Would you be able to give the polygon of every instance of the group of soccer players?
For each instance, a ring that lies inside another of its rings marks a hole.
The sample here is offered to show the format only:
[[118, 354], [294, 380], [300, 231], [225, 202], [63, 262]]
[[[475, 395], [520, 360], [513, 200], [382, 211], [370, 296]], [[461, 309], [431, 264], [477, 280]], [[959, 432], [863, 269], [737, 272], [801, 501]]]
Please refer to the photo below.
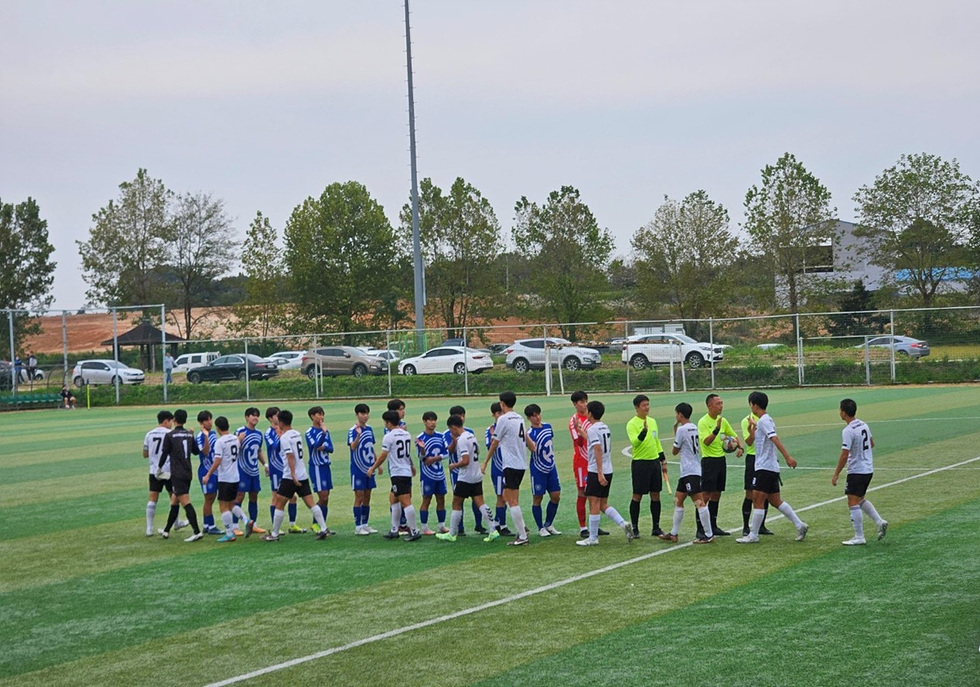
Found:
[[[516, 413], [517, 395], [507, 390], [490, 406], [493, 421], [484, 434], [485, 458], [480, 461], [480, 443], [467, 425], [465, 408], [453, 405], [441, 431], [435, 411], [422, 414], [423, 431], [413, 437], [406, 428], [404, 403], [399, 398], [388, 402], [379, 452], [366, 403], [355, 405], [356, 423], [347, 431], [355, 534], [364, 537], [379, 532], [370, 526], [370, 497], [387, 461], [391, 484], [389, 499], [391, 525], [384, 538], [415, 542], [428, 535], [450, 543], [465, 535], [463, 505], [470, 498], [475, 530], [488, 542], [507, 536], [511, 546], [528, 545], [530, 533], [518, 498], [525, 475], [530, 472], [533, 521], [540, 537], [561, 535], [554, 525], [561, 497], [551, 425], [542, 421], [540, 407], [533, 403]], [[321, 405], [307, 411], [311, 425], [304, 435], [293, 427], [293, 412], [275, 407], [266, 409], [267, 429], [258, 429], [260, 410], [251, 406], [244, 412], [244, 423], [232, 433], [230, 419], [203, 410], [197, 414], [198, 433], [186, 429], [187, 411], [159, 411], [158, 425], [145, 435], [143, 454], [149, 465], [149, 498], [146, 508], [146, 535], [168, 538], [172, 530], [191, 525], [190, 543], [213, 533], [223, 544], [254, 533], [273, 543], [285, 534], [308, 531], [296, 523], [299, 498], [312, 511], [312, 529], [319, 540], [336, 534], [327, 527], [333, 445]], [[611, 431], [603, 421], [604, 405], [578, 390], [570, 396], [575, 410], [568, 425], [573, 447], [580, 546], [595, 546], [606, 532], [599, 527], [603, 513], [631, 540], [638, 538], [641, 497], [649, 494], [654, 537], [677, 543], [687, 498], [697, 507], [697, 543], [710, 543], [728, 534], [717, 525], [719, 500], [726, 487], [726, 453], [745, 454], [745, 494], [741, 543], [755, 543], [771, 532], [764, 526], [768, 505], [774, 505], [797, 529], [797, 542], [805, 539], [809, 527], [781, 497], [777, 450], [790, 468], [797, 465], [776, 432], [764, 392], [752, 392], [740, 436], [723, 416], [723, 402], [717, 394], [707, 395], [707, 412], [694, 424], [691, 404], [676, 405], [672, 453], [680, 463], [671, 528], [662, 531], [660, 495], [667, 477], [666, 458], [647, 395], [637, 395], [633, 402], [636, 414], [625, 427], [632, 449], [630, 522], [608, 503], [612, 478]], [[856, 402], [846, 398], [840, 405], [840, 418], [846, 423], [841, 454], [831, 482], [836, 485], [840, 472], [847, 466], [847, 497], [855, 535], [843, 544], [864, 544], [863, 515], [873, 519], [880, 540], [889, 526], [865, 497], [873, 470], [873, 439], [867, 425], [856, 417]], [[260, 464], [269, 478], [272, 492], [270, 532], [257, 526]], [[202, 530], [189, 496], [193, 455], [199, 458], [197, 477], [204, 495]], [[165, 528], [154, 529], [155, 506], [162, 492], [168, 492], [170, 508]], [[496, 499], [493, 510], [483, 498], [483, 477], [489, 472]], [[422, 494], [418, 512], [413, 503], [413, 479], [418, 476]], [[447, 470], [453, 489], [447, 527]], [[434, 496], [436, 504], [435, 528], [430, 527], [430, 507]], [[218, 500], [221, 525], [216, 524], [212, 507]], [[182, 505], [187, 520], [178, 519]], [[507, 525], [508, 512], [515, 528]]]

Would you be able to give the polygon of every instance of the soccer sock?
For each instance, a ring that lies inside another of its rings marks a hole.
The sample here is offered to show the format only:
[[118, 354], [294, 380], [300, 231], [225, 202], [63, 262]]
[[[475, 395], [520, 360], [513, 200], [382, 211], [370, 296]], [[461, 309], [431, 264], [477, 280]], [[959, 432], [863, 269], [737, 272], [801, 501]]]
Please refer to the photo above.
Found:
[[519, 539], [526, 539], [527, 535], [525, 523], [522, 511], [519, 505], [510, 507], [510, 512], [515, 524], [517, 537]]
[[472, 503], [471, 506], [474, 515], [475, 523], [475, 528], [478, 529], [483, 525], [483, 514], [481, 509], [474, 503]]
[[249, 519], [253, 521], [257, 520], [258, 510], [258, 504], [257, 500], [249, 500], [248, 511]]
[[[707, 506], [710, 516], [711, 529], [714, 530], [717, 526], [717, 518], [719, 505], [719, 501], [709, 501]], [[707, 535], [707, 529], [706, 532]]]
[[327, 532], [325, 517], [324, 513], [319, 505], [315, 505], [312, 509], [312, 514], [315, 521], [321, 528], [321, 532]]
[[742, 505], [743, 529], [749, 529], [749, 521], [751, 517], [752, 511], [752, 502], [749, 498], [745, 498]]
[[437, 517], [438, 523], [440, 527], [444, 527], [446, 519], [446, 509], [437, 509]]
[[661, 510], [662, 506], [660, 500], [655, 500], [651, 499], [650, 504], [650, 510], [654, 528], [659, 529], [660, 527]]
[[609, 505], [604, 512], [615, 524], [621, 527], [625, 524], [625, 521], [615, 508]]
[[[270, 505], [270, 520], [274, 519], [276, 510], [274, 505]], [[296, 519], [294, 518], [290, 518], [294, 521]]]
[[429, 511], [426, 509], [420, 509], [418, 512], [420, 524], [424, 527], [422, 528], [426, 528], [428, 523], [428, 519]]
[[494, 518], [491, 510], [488, 505], [484, 504], [481, 510], [485, 525], [487, 525], [490, 531], [495, 530], [498, 526], [498, 524]]
[[711, 519], [710, 507], [702, 507], [697, 509], [698, 511], [698, 517], [702, 526], [705, 538], [710, 538], [714, 537]]
[[580, 529], [586, 529], [586, 506], [587, 500], [585, 496], [577, 496], [576, 508]]
[[675, 536], [679, 534], [680, 528], [684, 515], [684, 508], [675, 506], [672, 524], [672, 528], [670, 534]]
[[765, 510], [753, 508], [750, 529], [750, 537], [757, 537], [762, 524], [763, 519], [765, 515]]
[[282, 524], [284, 517], [284, 513], [281, 509], [276, 509], [273, 515], [272, 536], [277, 537], [279, 536]]
[[590, 514], [588, 520], [589, 539], [598, 540], [598, 534], [600, 519], [601, 516], [597, 514], [595, 515]]
[[543, 514], [541, 505], [532, 505], [532, 515], [537, 526], [539, 530], [544, 527], [543, 520]]
[[418, 529], [416, 519], [416, 511], [413, 505], [406, 506], [408, 507], [403, 507], [403, 511], [405, 519], [410, 531], [413, 535], [418, 532]]
[[156, 507], [156, 502], [148, 501], [146, 508], [146, 526], [148, 531], [152, 531], [153, 527]]
[[188, 503], [184, 508], [188, 520], [193, 530], [194, 534], [199, 534], [200, 532], [199, 522], [197, 516], [196, 511], [192, 503]]
[[394, 532], [398, 531], [402, 515], [402, 506], [397, 502], [391, 506], [391, 531]]
[[850, 516], [855, 535], [855, 538], [862, 539], [864, 538], [863, 529], [863, 512], [860, 505], [857, 505], [849, 507]]
[[876, 525], [882, 525], [883, 520], [873, 505], [868, 499], [864, 499], [860, 505], [862, 511], [866, 514], [874, 521]]
[[362, 519], [362, 526], [369, 526], [370, 506], [365, 505], [361, 507]]
[[549, 527], [552, 526], [557, 513], [559, 503], [550, 500], [546, 507], [545, 527]]
[[463, 514], [462, 510], [454, 510], [451, 512], [450, 531], [450, 535], [454, 536], [458, 533], [460, 524], [462, 523], [462, 518]]
[[208, 530], [214, 528], [215, 524], [213, 513], [212, 514], [203, 516], [203, 523], [205, 530]]
[[802, 522], [788, 503], [784, 501], [779, 505], [778, 510], [792, 522], [798, 530], [802, 524]]
[[230, 511], [235, 518], [242, 522], [247, 522], [247, 520], [244, 512], [236, 502], [231, 511]]
[[234, 519], [231, 511], [223, 511], [221, 514], [221, 518], [226, 532], [226, 536], [230, 537], [234, 537], [233, 530], [233, 521]]
[[328, 506], [324, 504], [324, 505], [320, 506], [321, 514], [322, 512], [323, 523], [320, 523], [326, 532], [327, 530], [326, 523], [328, 515]]
[[495, 509], [496, 516], [495, 520], [498, 524], [498, 526], [502, 528], [506, 527], [506, 514], [507, 510], [506, 506], [500, 506]]
[[[241, 510], [241, 506], [242, 504], [236, 500], [233, 505], [236, 506]], [[235, 514], [234, 506], [231, 512]], [[237, 515], [235, 515], [236, 521], [239, 519]]]
[[353, 514], [354, 518], [355, 528], [361, 527], [362, 510], [362, 506], [352, 506]]
[[175, 504], [170, 507], [170, 509], [166, 525], [165, 526], [164, 531], [169, 532], [175, 523], [178, 517], [179, 513], [179, 505]]
[[298, 510], [297, 507], [297, 503], [289, 503], [288, 506], [289, 521], [291, 525], [296, 523], [297, 514]]
[[765, 525], [765, 521], [768, 514], [769, 506], [770, 505], [768, 499], [767, 499], [764, 506], [764, 513], [762, 525], [763, 526]]
[[640, 506], [640, 502], [636, 501], [631, 501], [629, 505], [629, 509], [631, 524], [634, 529], [638, 529], [639, 521]]

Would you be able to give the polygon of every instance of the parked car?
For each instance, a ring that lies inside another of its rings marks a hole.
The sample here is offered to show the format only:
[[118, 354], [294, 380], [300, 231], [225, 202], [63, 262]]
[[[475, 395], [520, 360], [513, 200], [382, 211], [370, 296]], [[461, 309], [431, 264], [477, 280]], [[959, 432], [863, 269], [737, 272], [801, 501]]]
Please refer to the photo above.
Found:
[[896, 354], [906, 356], [912, 359], [916, 359], [930, 355], [930, 348], [927, 342], [914, 338], [906, 336], [879, 336], [868, 340], [866, 344], [862, 343], [854, 348], [863, 349], [866, 345], [870, 348], [893, 348]]
[[305, 351], [280, 351], [268, 356], [267, 359], [277, 363], [279, 370], [297, 370], [301, 368], [302, 359]]
[[197, 367], [201, 367], [218, 358], [220, 354], [217, 352], [199, 352], [195, 353], [188, 353], [182, 354], [175, 359], [174, 364], [173, 372], [186, 372]]
[[365, 352], [369, 355], [376, 356], [382, 358], [388, 362], [389, 366], [393, 363], [401, 359], [401, 353], [395, 350], [388, 350], [372, 348], [367, 348]]
[[601, 355], [596, 349], [580, 347], [563, 338], [534, 338], [515, 341], [505, 350], [507, 367], [521, 373], [531, 370], [545, 370], [545, 345], [551, 348], [551, 366], [561, 365], [566, 370], [593, 369], [601, 365]]
[[387, 374], [388, 362], [379, 356], [367, 354], [360, 349], [350, 346], [332, 346], [318, 348], [304, 353], [301, 362], [302, 373], [312, 379], [316, 377], [318, 373], [322, 376], [352, 375], [356, 377], [360, 377], [366, 374]]
[[421, 355], [405, 359], [398, 364], [399, 373], [406, 375], [448, 373], [463, 374], [467, 372], [478, 374], [487, 369], [492, 369], [493, 363], [488, 353], [474, 348], [458, 346], [442, 346], [432, 349]]
[[642, 369], [652, 365], [683, 361], [691, 368], [699, 368], [706, 364], [714, 364], [723, 360], [724, 350], [721, 346], [697, 341], [687, 335], [671, 333], [658, 333], [630, 337], [622, 344], [621, 362], [630, 365], [635, 369]]
[[221, 356], [202, 366], [193, 368], [187, 372], [187, 381], [196, 384], [205, 381], [219, 382], [223, 380], [236, 380], [245, 381], [247, 377], [251, 379], [266, 379], [279, 375], [278, 365], [253, 354], [233, 354], [231, 355]]
[[0, 361], [0, 391], [8, 391], [12, 389], [13, 383], [13, 366], [7, 361]]
[[123, 363], [110, 359], [80, 360], [75, 366], [72, 373], [73, 384], [80, 388], [87, 384], [97, 385], [104, 384], [115, 384], [117, 380], [122, 384], [138, 385], [145, 381], [145, 375], [142, 370], [130, 367]]

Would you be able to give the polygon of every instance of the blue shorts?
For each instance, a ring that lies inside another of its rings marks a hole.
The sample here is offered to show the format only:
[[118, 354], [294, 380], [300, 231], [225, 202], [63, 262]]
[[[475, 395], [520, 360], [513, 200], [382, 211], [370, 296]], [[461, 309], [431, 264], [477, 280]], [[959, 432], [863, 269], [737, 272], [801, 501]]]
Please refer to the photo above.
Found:
[[314, 492], [331, 491], [333, 488], [331, 468], [329, 464], [327, 465], [309, 465], [310, 480]]
[[532, 464], [530, 470], [532, 493], [535, 496], [542, 496], [549, 493], [561, 491], [561, 487], [557, 469], [557, 467], [549, 472], [541, 472], [535, 469]]
[[351, 477], [351, 486], [353, 491], [357, 491], [372, 490], [376, 488], [376, 480], [375, 476], [368, 477], [364, 472], [352, 472]]
[[261, 483], [258, 475], [248, 475], [240, 472], [238, 489], [240, 493], [259, 492], [261, 491]]
[[503, 470], [499, 470], [491, 464], [491, 478], [495, 494], [499, 496], [502, 495], [504, 484], [504, 475]]
[[423, 496], [439, 495], [443, 495], [447, 494], [447, 487], [445, 479], [439, 481], [422, 478], [421, 481], [422, 492]]
[[217, 472], [212, 473], [211, 477], [206, 484], [202, 481], [207, 472], [204, 468], [199, 467], [198, 473], [199, 481], [201, 484], [202, 492], [204, 495], [217, 493], [218, 489], [218, 483]]
[[278, 472], [270, 470], [269, 476], [270, 480], [270, 488], [272, 492], [277, 492], [282, 480], [282, 472]]

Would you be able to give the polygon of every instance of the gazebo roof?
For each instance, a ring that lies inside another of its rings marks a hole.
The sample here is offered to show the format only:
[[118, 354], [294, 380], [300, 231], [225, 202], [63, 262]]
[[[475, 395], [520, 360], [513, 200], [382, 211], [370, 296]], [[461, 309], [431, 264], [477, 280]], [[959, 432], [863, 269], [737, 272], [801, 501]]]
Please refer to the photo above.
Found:
[[[117, 336], [116, 340], [119, 346], [152, 345], [162, 344], [163, 332], [151, 324], [144, 322], [132, 329]], [[186, 339], [167, 333], [167, 343], [176, 343], [185, 342]], [[104, 346], [113, 346], [113, 339], [111, 338], [100, 343]]]

